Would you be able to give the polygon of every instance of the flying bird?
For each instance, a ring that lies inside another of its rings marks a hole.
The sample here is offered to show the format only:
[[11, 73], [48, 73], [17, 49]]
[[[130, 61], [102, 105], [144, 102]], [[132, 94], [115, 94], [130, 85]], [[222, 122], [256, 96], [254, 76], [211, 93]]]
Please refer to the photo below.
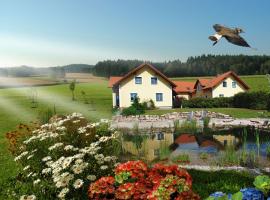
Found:
[[233, 28], [235, 29], [230, 28], [217, 24], [216, 24], [212, 26], [216, 32], [214, 35], [210, 36], [209, 37], [210, 40], [214, 41], [213, 46], [223, 37], [229, 42], [236, 45], [245, 47], [249, 47], [251, 48], [249, 44], [238, 34], [243, 33], [245, 32], [240, 28]]

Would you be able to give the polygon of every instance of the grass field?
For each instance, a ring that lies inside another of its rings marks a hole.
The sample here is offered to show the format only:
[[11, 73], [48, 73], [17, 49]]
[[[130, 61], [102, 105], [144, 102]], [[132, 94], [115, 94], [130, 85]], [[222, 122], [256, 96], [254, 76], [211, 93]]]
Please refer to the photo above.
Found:
[[[76, 101], [71, 101], [71, 94], [67, 85], [59, 85], [51, 86], [35, 87], [37, 95], [38, 107], [36, 108], [32, 108], [31, 100], [29, 98], [31, 91], [27, 88], [0, 89], [0, 181], [3, 180], [16, 173], [16, 168], [7, 149], [5, 135], [6, 132], [12, 130], [21, 122], [27, 122], [36, 120], [41, 113], [49, 108], [52, 110], [55, 104], [57, 113], [63, 113], [80, 112], [90, 119], [95, 120], [102, 118], [111, 118], [111, 90], [107, 86], [107, 81], [100, 81], [97, 83], [85, 83], [77, 84], [75, 92]], [[85, 104], [81, 94], [81, 90], [85, 91], [87, 98], [89, 104]]]
[[[112, 102], [111, 95], [111, 89], [107, 87], [108, 81], [104, 79], [98, 79], [94, 77], [90, 77], [78, 76], [78, 74], [73, 74], [68, 77], [71, 79], [76, 77], [82, 79], [88, 83], [81, 83], [76, 85], [75, 93], [76, 101], [71, 101], [71, 93], [67, 84], [35, 87], [31, 91], [29, 87], [21, 88], [0, 89], [0, 182], [13, 175], [16, 174], [17, 167], [15, 165], [12, 158], [7, 150], [7, 146], [5, 138], [5, 133], [13, 129], [21, 122], [27, 122], [36, 120], [41, 113], [48, 109], [52, 109], [55, 106], [57, 113], [63, 113], [80, 112], [90, 119], [95, 120], [102, 118], [110, 118], [112, 115], [112, 110], [111, 106]], [[213, 111], [220, 112], [231, 115], [235, 117], [260, 117], [263, 111], [258, 111], [245, 109], [229, 108], [217, 108], [215, 109], [206, 109]], [[246, 76], [242, 78], [251, 86], [252, 90], [267, 89], [267, 79], [263, 76]], [[147, 114], [162, 114], [168, 112], [197, 110], [199, 109], [174, 109], [172, 110], [159, 110], [147, 111]], [[32, 108], [32, 104], [30, 98], [33, 91], [37, 94], [37, 108]], [[88, 104], [85, 104], [83, 96], [81, 94], [81, 90], [86, 93]], [[193, 80], [189, 78], [184, 78], [184, 80]]]

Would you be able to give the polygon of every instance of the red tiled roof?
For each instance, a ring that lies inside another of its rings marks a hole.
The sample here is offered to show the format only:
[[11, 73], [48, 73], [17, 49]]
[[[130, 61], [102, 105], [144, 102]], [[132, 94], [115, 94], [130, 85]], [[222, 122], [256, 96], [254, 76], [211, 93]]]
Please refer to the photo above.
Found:
[[177, 93], [190, 93], [194, 92], [194, 88], [195, 82], [179, 81], [172, 81], [176, 84], [176, 88], [175, 86], [174, 91]]
[[216, 87], [218, 85], [224, 80], [229, 77], [232, 76], [246, 89], [249, 89], [249, 87], [245, 82], [241, 80], [239, 76], [237, 76], [233, 71], [229, 71], [225, 73], [217, 76], [206, 83], [205, 87], [202, 89], [207, 89]]
[[162, 73], [160, 71], [150, 64], [146, 63], [144, 63], [140, 65], [129, 72], [124, 76], [122, 77], [117, 81], [112, 84], [114, 85], [118, 84], [122, 81], [132, 75], [136, 73], [135, 72], [143, 68], [144, 67], [149, 67], [151, 69], [157, 74], [167, 81], [174, 87], [176, 87], [175, 83], [169, 79]]
[[240, 79], [240, 77], [236, 75], [233, 71], [229, 71], [225, 73], [217, 76], [211, 79], [198, 79], [194, 85], [194, 89], [196, 89], [198, 83], [200, 83], [202, 86], [204, 91], [205, 90], [210, 89], [215, 87], [219, 85], [222, 81], [231, 76], [233, 76], [245, 89], [249, 89], [249, 87], [244, 81]]
[[107, 86], [111, 88], [111, 86], [112, 88], [114, 84], [121, 79], [123, 78], [121, 77], [117, 77], [111, 76], [109, 80], [109, 85]]
[[[198, 80], [202, 86], [204, 86], [208, 84], [210, 80], [211, 79], [198, 79]], [[195, 85], [195, 84], [194, 83], [194, 85]]]
[[183, 134], [181, 135], [175, 139], [175, 143], [180, 144], [192, 143], [196, 142], [196, 139], [194, 135], [187, 134]]
[[219, 145], [213, 141], [209, 140], [206, 140], [202, 142], [200, 146], [201, 147], [212, 147], [210, 146], [216, 147]]

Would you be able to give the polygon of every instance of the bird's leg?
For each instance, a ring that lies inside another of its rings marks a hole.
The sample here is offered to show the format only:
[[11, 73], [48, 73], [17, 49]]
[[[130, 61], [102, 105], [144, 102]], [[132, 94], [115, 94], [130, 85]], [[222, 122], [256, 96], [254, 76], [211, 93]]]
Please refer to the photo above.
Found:
[[209, 36], [209, 39], [213, 41], [214, 41], [213, 46], [222, 38], [222, 35], [220, 35], [216, 33], [217, 34], [215, 34], [211, 36]]

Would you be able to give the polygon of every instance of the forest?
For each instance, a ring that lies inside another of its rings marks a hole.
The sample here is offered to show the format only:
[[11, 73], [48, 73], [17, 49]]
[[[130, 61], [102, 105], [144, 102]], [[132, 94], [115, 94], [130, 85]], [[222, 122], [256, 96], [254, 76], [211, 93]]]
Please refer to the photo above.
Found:
[[[163, 62], [149, 62], [152, 64], [162, 72], [166, 75], [170, 77], [181, 77], [204, 76], [211, 76], [215, 75], [231, 70], [235, 72], [240, 75], [254, 75], [265, 74], [270, 73], [270, 56], [257, 56], [235, 55], [200, 55], [202, 56], [189, 57], [186, 62], [182, 62], [178, 60]], [[140, 60], [105, 60], [97, 63], [94, 67], [92, 71], [94, 75], [106, 77], [113, 76], [121, 76], [127, 73], [131, 69], [144, 62]]]

